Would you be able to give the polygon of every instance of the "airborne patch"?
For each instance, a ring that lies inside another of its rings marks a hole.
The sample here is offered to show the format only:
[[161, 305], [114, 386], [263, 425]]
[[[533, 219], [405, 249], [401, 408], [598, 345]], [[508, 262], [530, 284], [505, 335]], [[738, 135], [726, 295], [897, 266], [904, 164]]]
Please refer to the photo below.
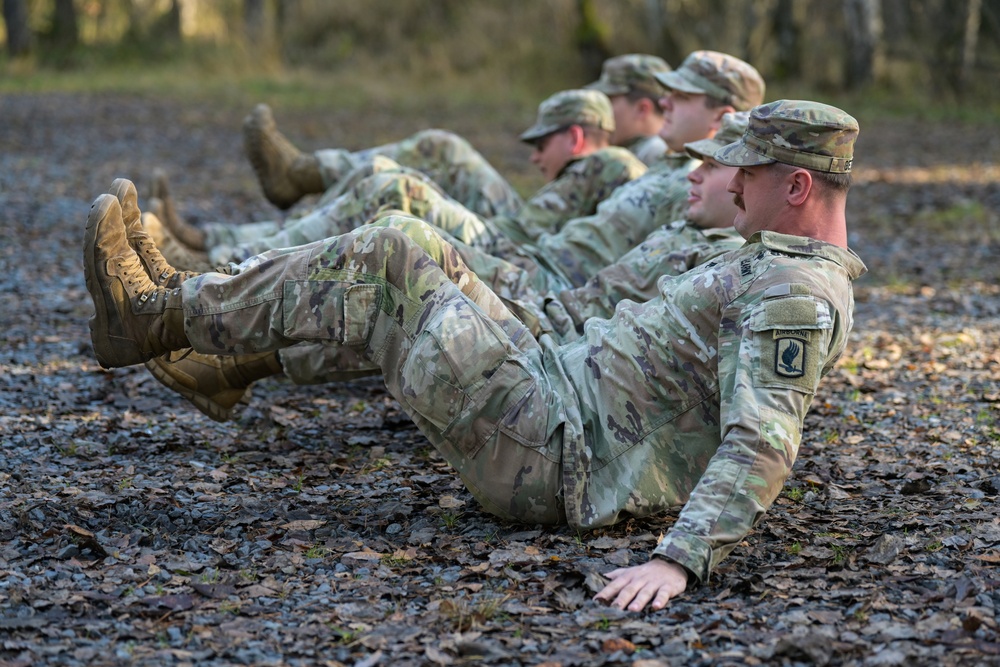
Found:
[[797, 338], [785, 337], [775, 339], [774, 371], [779, 376], [789, 378], [799, 378], [805, 376], [805, 367], [806, 351], [804, 341]]

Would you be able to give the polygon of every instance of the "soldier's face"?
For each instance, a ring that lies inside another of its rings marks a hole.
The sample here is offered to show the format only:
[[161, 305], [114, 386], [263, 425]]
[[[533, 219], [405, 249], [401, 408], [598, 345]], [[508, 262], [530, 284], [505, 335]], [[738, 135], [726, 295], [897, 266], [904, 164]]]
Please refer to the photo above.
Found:
[[672, 151], [683, 151], [684, 144], [712, 137], [717, 129], [716, 114], [705, 105], [706, 96], [701, 94], [691, 94], [671, 89], [667, 94], [660, 98], [660, 105], [663, 110], [664, 120], [660, 135]]
[[640, 104], [641, 100], [632, 101], [625, 95], [615, 95], [610, 97], [616, 128], [611, 138], [611, 144], [620, 146], [640, 135], [643, 131], [638, 127], [644, 116]]
[[774, 224], [781, 218], [781, 211], [785, 203], [782, 193], [782, 182], [786, 173], [772, 165], [738, 167], [728, 187], [728, 191], [733, 194], [734, 202], [738, 210], [733, 222], [736, 229], [745, 239], [759, 231], [773, 228]]
[[534, 142], [534, 149], [531, 155], [531, 162], [538, 167], [546, 181], [553, 181], [572, 158], [574, 153], [574, 143], [572, 135], [567, 128], [552, 133], [541, 138]]
[[691, 184], [687, 201], [688, 207], [686, 214], [687, 220], [702, 228], [718, 228], [732, 226], [736, 215], [740, 212], [727, 188], [738, 168], [722, 165], [709, 157], [704, 157], [702, 163], [688, 174], [687, 178]]

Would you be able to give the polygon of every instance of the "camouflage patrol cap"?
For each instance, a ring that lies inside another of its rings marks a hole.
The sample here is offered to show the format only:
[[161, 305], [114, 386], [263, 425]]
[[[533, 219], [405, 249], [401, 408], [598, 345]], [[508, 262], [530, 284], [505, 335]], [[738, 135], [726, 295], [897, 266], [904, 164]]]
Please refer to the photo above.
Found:
[[733, 142], [739, 141], [744, 134], [748, 126], [749, 112], [742, 111], [729, 113], [723, 115], [721, 128], [713, 137], [685, 144], [684, 148], [691, 156], [697, 159], [702, 159], [713, 156], [718, 149]]
[[522, 141], [530, 143], [547, 135], [572, 125], [586, 125], [613, 132], [615, 128], [614, 115], [610, 101], [604, 93], [594, 90], [577, 89], [558, 92], [545, 100], [539, 106], [537, 119], [534, 125], [520, 135]]
[[671, 68], [666, 61], [657, 56], [642, 54], [627, 54], [610, 58], [604, 62], [600, 78], [584, 88], [600, 91], [610, 96], [639, 92], [657, 96], [663, 93], [664, 87], [656, 78], [655, 74], [670, 72]]
[[680, 66], [671, 72], [656, 74], [656, 78], [669, 89], [695, 94], [704, 94], [741, 111], [749, 110], [763, 101], [765, 86], [763, 79], [756, 69], [744, 61], [729, 55], [718, 52], [702, 50], [694, 52], [687, 56]]
[[713, 156], [718, 162], [731, 166], [747, 166], [764, 165], [778, 162], [828, 173], [849, 173], [852, 168], [854, 144], [859, 132], [857, 120], [838, 108], [817, 102], [793, 100], [779, 100], [756, 107], [751, 111], [747, 129], [742, 138], [719, 149]]

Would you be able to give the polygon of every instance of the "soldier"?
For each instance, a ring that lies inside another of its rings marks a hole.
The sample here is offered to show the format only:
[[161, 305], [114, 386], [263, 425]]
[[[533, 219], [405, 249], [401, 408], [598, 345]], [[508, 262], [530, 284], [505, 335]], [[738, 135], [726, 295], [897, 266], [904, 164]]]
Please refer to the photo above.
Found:
[[[246, 151], [267, 198], [279, 208], [287, 209], [307, 194], [328, 193], [332, 198], [341, 194], [361, 176], [370, 172], [373, 156], [380, 155], [425, 174], [454, 199], [476, 214], [488, 218], [517, 212], [523, 202], [515, 191], [471, 144], [460, 136], [437, 128], [419, 132], [401, 141], [355, 152], [344, 149], [328, 149], [306, 154], [297, 148], [277, 129], [269, 107], [259, 104], [244, 121], [244, 140]], [[614, 110], [616, 124], [620, 110], [625, 143], [615, 140], [613, 144], [642, 151], [641, 160], [658, 157], [656, 140], [641, 142], [640, 134], [655, 135], [658, 110], [639, 104], [639, 97], [649, 95], [655, 104], [660, 88], [653, 75], [671, 70], [666, 62], [654, 56], [631, 55], [609, 60], [600, 80], [587, 86], [615, 96], [627, 95], [631, 102], [617, 101]]]
[[[458, 237], [459, 243], [453, 244], [470, 267], [503, 297], [518, 298], [517, 290], [507, 290], [505, 283], [522, 280], [525, 271], [531, 278], [531, 286], [541, 294], [581, 287], [601, 269], [613, 263], [657, 229], [682, 217], [688, 191], [687, 173], [696, 166], [696, 160], [683, 151], [686, 143], [715, 136], [726, 113], [747, 109], [763, 100], [764, 83], [758, 72], [746, 62], [719, 52], [701, 51], [691, 53], [677, 70], [655, 75], [670, 91], [660, 101], [665, 110], [662, 136], [670, 152], [642, 176], [615, 189], [608, 198], [599, 203], [594, 214], [573, 218], [556, 231], [540, 233], [529, 241], [491, 233], [482, 222], [450, 205], [417, 202], [407, 185], [404, 192], [366, 194], [363, 199], [376, 201], [380, 208], [394, 208], [420, 217]], [[266, 249], [291, 246], [319, 240], [332, 232], [322, 217], [309, 216], [270, 238], [228, 249], [229, 256], [212, 255], [212, 263], [239, 262]], [[489, 241], [479, 246], [479, 238]]]
[[[502, 252], [547, 233], [556, 232], [566, 220], [594, 213], [596, 205], [622, 184], [644, 174], [647, 168], [625, 148], [609, 146], [609, 139], [615, 127], [611, 103], [603, 93], [593, 90], [571, 90], [555, 94], [541, 103], [536, 122], [521, 135], [521, 140], [534, 146], [531, 159], [550, 182], [524, 204], [515, 215], [500, 215], [490, 219], [479, 217], [450, 198], [423, 174], [398, 166], [389, 159], [377, 155], [372, 164], [377, 172], [365, 177], [339, 197], [279, 230], [273, 222], [242, 225], [211, 223], [201, 230], [168, 215], [163, 230], [159, 220], [146, 218], [145, 224], [165, 255], [177, 265], [199, 270], [245, 259], [271, 248], [298, 245], [349, 231], [373, 217], [380, 209], [390, 208], [414, 214], [464, 242], [487, 252]], [[197, 255], [186, 250], [207, 251], [207, 255]], [[261, 234], [271, 224], [269, 233]]]
[[658, 134], [663, 124], [663, 113], [658, 102], [665, 92], [663, 86], [656, 77], [657, 74], [669, 72], [671, 68], [664, 60], [656, 56], [641, 54], [628, 54], [610, 58], [604, 62], [600, 78], [586, 87], [604, 92], [610, 99], [614, 110], [616, 129], [611, 143], [628, 149], [647, 165], [651, 165], [662, 157], [666, 151], [666, 145]]
[[584, 321], [592, 317], [610, 318], [618, 302], [627, 299], [642, 302], [657, 296], [657, 283], [661, 277], [677, 275], [741, 246], [744, 240], [732, 225], [738, 209], [726, 187], [737, 169], [717, 163], [711, 155], [720, 147], [739, 140], [746, 130], [749, 116], [746, 111], [724, 115], [722, 128], [714, 137], [686, 144], [685, 149], [689, 155], [699, 161], [699, 165], [686, 176], [691, 185], [684, 218], [655, 231], [616, 262], [601, 270], [582, 287], [541, 296], [531, 287], [532, 277], [527, 275], [519, 282], [510, 277], [505, 284], [505, 302], [535, 334], [548, 333], [565, 342], [582, 334]]
[[191, 347], [204, 354], [260, 353], [308, 341], [351, 352], [380, 367], [388, 389], [488, 512], [510, 520], [591, 528], [682, 506], [679, 518], [644, 563], [608, 572], [611, 581], [595, 598], [627, 610], [661, 609], [693, 581], [706, 581], [714, 567], [746, 536], [777, 496], [796, 459], [804, 418], [820, 380], [843, 351], [852, 322], [852, 281], [864, 272], [864, 264], [847, 248], [846, 201], [858, 123], [841, 110], [819, 103], [781, 100], [754, 108], [745, 137], [713, 154], [719, 163], [740, 168], [729, 186], [739, 208], [734, 227], [748, 240], [744, 247], [679, 276], [661, 281], [659, 297], [642, 304], [624, 301], [610, 320], [590, 319], [580, 340], [559, 346], [546, 335], [537, 341], [467, 267], [448, 244], [429, 236], [419, 241], [392, 228], [370, 226], [299, 248], [275, 250], [245, 262], [233, 275], [214, 273], [179, 277], [179, 288], [161, 288], [148, 277], [149, 266], [134, 249], [139, 211], [112, 195], [101, 195], [90, 209], [84, 243], [84, 276], [96, 310], [90, 323], [96, 358], [106, 368], [141, 363], [164, 352]]
[[[547, 332], [562, 343], [577, 338], [582, 333], [584, 320], [590, 317], [611, 317], [618, 302], [626, 298], [644, 302], [656, 296], [659, 276], [677, 275], [743, 244], [744, 240], [731, 225], [738, 211], [726, 187], [737, 169], [721, 165], [709, 156], [722, 146], [741, 138], [747, 126], [748, 113], [726, 114], [722, 129], [714, 138], [686, 144], [689, 153], [703, 162], [687, 176], [692, 185], [686, 218], [653, 233], [642, 244], [602, 271], [584, 287], [542, 297], [530, 288], [530, 276], [525, 274], [520, 284], [510, 279], [504, 285], [507, 294], [519, 287], [516, 298], [509, 297], [504, 301], [536, 337]], [[304, 343], [276, 351], [271, 358], [256, 356], [248, 361], [243, 358], [205, 355], [189, 350], [148, 360], [146, 366], [161, 383], [184, 397], [213, 420], [226, 421], [253, 382], [283, 371], [297, 385], [317, 384], [378, 372], [372, 364], [354, 363], [350, 375], [345, 375], [343, 353], [331, 361], [322, 345]], [[391, 225], [409, 234], [420, 234], [419, 222], [393, 215], [372, 224]], [[509, 266], [511, 274], [519, 269]]]

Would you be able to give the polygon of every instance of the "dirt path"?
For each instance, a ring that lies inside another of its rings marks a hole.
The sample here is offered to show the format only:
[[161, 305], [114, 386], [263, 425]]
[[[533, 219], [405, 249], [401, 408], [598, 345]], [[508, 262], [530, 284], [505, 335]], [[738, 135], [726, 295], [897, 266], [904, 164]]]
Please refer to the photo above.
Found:
[[[862, 120], [858, 186], [851, 196], [852, 244], [872, 270], [857, 286], [857, 322], [847, 356], [817, 395], [794, 476], [762, 526], [724, 563], [713, 580], [657, 614], [624, 614], [590, 603], [596, 573], [642, 559], [672, 519], [637, 521], [587, 535], [502, 523], [483, 513], [377, 382], [301, 388], [277, 379], [260, 384], [234, 424], [213, 424], [138, 370], [101, 371], [92, 356], [86, 322], [92, 307], [83, 284], [79, 243], [90, 202], [118, 176], [131, 177], [143, 188], [154, 165], [167, 168], [185, 215], [196, 220], [273, 218], [240, 154], [240, 108], [202, 108], [131, 98], [37, 95], [0, 98], [0, 461], [0, 664], [542, 665], [999, 665], [1000, 548], [1000, 174], [984, 157], [1000, 155], [996, 129]], [[360, 118], [299, 112], [280, 117], [287, 132], [306, 142], [379, 140], [429, 123], [422, 117], [403, 127], [383, 112]], [[504, 171], [521, 168], [517, 118], [499, 132], [475, 134], [465, 109], [434, 124], [465, 130]]]

